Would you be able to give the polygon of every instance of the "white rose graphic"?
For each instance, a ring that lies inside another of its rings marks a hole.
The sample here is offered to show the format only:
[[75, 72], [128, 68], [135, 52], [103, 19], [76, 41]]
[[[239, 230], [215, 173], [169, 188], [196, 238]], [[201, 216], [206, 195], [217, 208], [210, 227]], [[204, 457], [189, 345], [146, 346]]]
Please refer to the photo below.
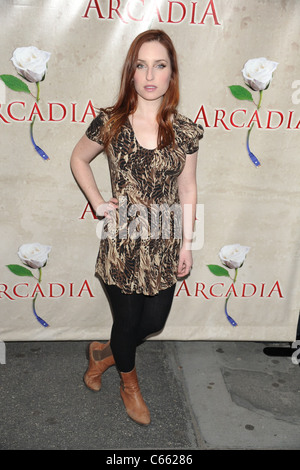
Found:
[[[30, 90], [26, 82], [15, 76], [8, 74], [1, 74], [0, 78], [10, 90], [31, 94], [35, 99], [36, 103], [39, 103], [40, 97], [40, 82], [44, 80], [47, 68], [47, 64], [52, 53], [40, 50], [34, 46], [30, 46], [28, 47], [20, 47], [14, 50], [11, 60], [19, 75], [25, 78], [27, 81], [35, 83], [37, 92], [35, 97]], [[33, 126], [36, 118], [35, 114], [30, 124], [30, 137], [35, 150], [45, 161], [50, 159], [43, 149], [36, 144], [33, 134]]]
[[222, 248], [219, 253], [219, 257], [223, 265], [224, 265], [231, 269], [235, 269], [240, 268], [243, 264], [245, 260], [246, 256], [250, 249], [251, 248], [246, 246], [242, 246], [239, 244], [235, 244], [231, 245], [227, 245]]
[[[246, 62], [242, 71], [244, 82], [253, 90], [259, 92], [259, 98], [258, 103], [254, 100], [251, 92], [245, 87], [238, 85], [233, 85], [229, 86], [231, 92], [235, 98], [252, 102], [257, 107], [257, 111], [261, 108], [263, 93], [269, 86], [273, 77], [273, 74], [279, 63], [267, 59], [263, 57], [260, 58], [250, 59]], [[246, 145], [249, 157], [255, 166], [257, 167], [261, 166], [260, 162], [254, 153], [250, 150], [250, 134], [254, 126], [254, 122], [252, 122], [251, 126], [248, 130], [247, 135]]]
[[[20, 246], [17, 254], [22, 262], [29, 267], [34, 269], [38, 269], [38, 283], [40, 284], [42, 279], [42, 269], [46, 264], [48, 259], [48, 255], [50, 252], [52, 247], [47, 245], [43, 245], [39, 243], [34, 243], [30, 244], [24, 244]], [[37, 279], [29, 269], [23, 266], [14, 264], [9, 264], [11, 265], [7, 265], [8, 269], [14, 274], [20, 276], [25, 276], [34, 277]], [[37, 314], [36, 309], [36, 301], [38, 294], [38, 290], [33, 299], [32, 304], [33, 312], [36, 318], [41, 325], [45, 327], [49, 326], [47, 322]]]
[[[214, 275], [219, 276], [224, 276], [228, 277], [233, 280], [233, 286], [237, 280], [238, 270], [243, 264], [245, 260], [246, 256], [250, 249], [251, 248], [247, 246], [243, 246], [239, 244], [224, 245], [219, 252], [219, 257], [223, 265], [231, 269], [235, 269], [235, 274], [233, 279], [228, 270], [220, 266], [212, 264], [207, 265], [209, 269]], [[225, 302], [225, 313], [228, 320], [233, 327], [237, 326], [236, 322], [228, 313], [228, 302], [231, 295], [231, 290], [227, 295]]]
[[248, 60], [245, 64], [242, 72], [245, 83], [252, 89], [256, 91], [261, 91], [266, 89], [272, 80], [273, 74], [277, 67], [279, 63], [272, 61], [268, 60], [263, 57]]
[[51, 246], [43, 245], [39, 243], [33, 243], [31, 244], [24, 244], [19, 248], [18, 255], [21, 261], [28, 266], [35, 269], [42, 268], [46, 264], [48, 259], [48, 255], [51, 250]]
[[44, 51], [40, 50], [34, 46], [30, 46], [28, 47], [20, 47], [15, 50], [11, 59], [18, 73], [30, 82], [39, 82], [43, 80], [47, 69], [47, 63], [50, 59], [51, 53]]

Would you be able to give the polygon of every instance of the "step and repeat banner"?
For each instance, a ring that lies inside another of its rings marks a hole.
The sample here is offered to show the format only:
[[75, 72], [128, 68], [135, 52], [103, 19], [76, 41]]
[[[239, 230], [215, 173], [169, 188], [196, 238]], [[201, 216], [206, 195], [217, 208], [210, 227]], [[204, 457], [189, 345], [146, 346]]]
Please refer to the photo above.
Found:
[[[189, 277], [178, 281], [168, 324], [156, 339], [177, 340], [294, 341], [299, 317], [300, 155], [300, 76], [299, 53], [300, 2], [296, 0], [197, 0], [1, 0], [0, 109], [1, 197], [0, 340], [7, 341], [108, 339], [112, 322], [110, 308], [94, 269], [99, 243], [99, 223], [73, 178], [70, 168], [70, 158], [73, 148], [97, 113], [97, 108], [113, 105], [118, 93], [121, 69], [129, 46], [136, 35], [148, 29], [162, 29], [172, 38], [178, 54], [180, 70], [180, 112], [204, 127], [204, 138], [200, 142], [197, 172], [198, 192], [197, 218], [193, 246], [194, 265]], [[104, 198], [112, 197], [107, 158], [102, 154], [91, 164]]]

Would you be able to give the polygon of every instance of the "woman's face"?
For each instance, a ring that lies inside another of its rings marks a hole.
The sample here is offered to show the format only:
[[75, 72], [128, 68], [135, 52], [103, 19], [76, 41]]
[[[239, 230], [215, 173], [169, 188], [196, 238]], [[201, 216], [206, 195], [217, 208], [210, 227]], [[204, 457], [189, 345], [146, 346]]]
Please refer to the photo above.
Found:
[[161, 101], [169, 87], [172, 71], [170, 59], [166, 48], [159, 41], [151, 41], [143, 44], [140, 48], [137, 61], [136, 70], [133, 79], [135, 88], [139, 99], [150, 101]]

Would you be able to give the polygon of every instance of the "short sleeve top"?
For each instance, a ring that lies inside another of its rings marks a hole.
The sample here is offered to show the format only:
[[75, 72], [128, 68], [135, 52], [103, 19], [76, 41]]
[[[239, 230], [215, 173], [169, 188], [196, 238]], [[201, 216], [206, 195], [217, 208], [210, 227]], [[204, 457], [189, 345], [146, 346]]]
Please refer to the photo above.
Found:
[[[183, 170], [187, 156], [196, 152], [199, 146], [199, 141], [203, 136], [203, 128], [178, 112], [172, 121], [175, 135], [175, 147], [167, 146], [162, 149], [146, 149], [139, 144], [128, 118], [119, 134], [108, 147], [107, 152], [111, 179], [112, 195], [120, 201], [113, 221], [105, 221], [96, 264], [96, 272], [105, 283], [117, 285], [125, 294], [138, 293], [153, 295], [177, 282], [176, 276], [181, 238], [181, 211], [178, 191], [177, 178]], [[108, 121], [108, 114], [102, 109], [85, 132], [88, 138], [102, 145], [100, 134], [102, 126]]]

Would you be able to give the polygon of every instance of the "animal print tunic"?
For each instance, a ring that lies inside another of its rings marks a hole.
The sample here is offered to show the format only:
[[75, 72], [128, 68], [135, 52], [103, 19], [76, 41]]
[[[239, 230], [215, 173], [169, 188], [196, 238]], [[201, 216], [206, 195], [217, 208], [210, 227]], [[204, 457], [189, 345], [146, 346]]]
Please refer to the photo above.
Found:
[[[184, 168], [186, 155], [196, 152], [203, 134], [203, 128], [179, 113], [173, 119], [176, 148], [168, 147], [150, 150], [142, 147], [137, 140], [128, 118], [116, 139], [110, 145], [107, 151], [113, 196], [119, 200], [119, 206], [110, 219], [105, 218], [96, 265], [96, 272], [105, 283], [117, 285], [126, 295], [133, 292], [154, 295], [176, 283], [176, 278], [181, 240], [181, 216], [177, 182], [177, 177]], [[88, 138], [101, 144], [100, 131], [109, 116], [102, 110], [92, 122], [86, 132]]]

